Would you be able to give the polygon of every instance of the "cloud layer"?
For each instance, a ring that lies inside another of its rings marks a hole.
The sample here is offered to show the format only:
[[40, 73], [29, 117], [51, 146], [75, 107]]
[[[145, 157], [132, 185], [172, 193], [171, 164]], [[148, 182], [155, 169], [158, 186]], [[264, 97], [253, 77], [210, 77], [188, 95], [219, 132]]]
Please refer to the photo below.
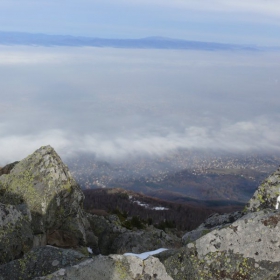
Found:
[[179, 148], [204, 148], [237, 151], [259, 150], [266, 151], [279, 151], [280, 130], [279, 125], [280, 118], [279, 109], [280, 105], [279, 86], [280, 61], [278, 53], [238, 53], [148, 50], [129, 50], [85, 48], [0, 47], [0, 58], [1, 91], [0, 96], [0, 166], [9, 162], [20, 159], [41, 146], [50, 144], [65, 158], [81, 152], [95, 153], [99, 158], [122, 158], [140, 155], [160, 155]]
[[280, 118], [280, 114], [274, 121], [264, 118], [257, 119], [253, 122], [240, 122], [229, 125], [225, 125], [219, 129], [211, 127], [190, 127], [186, 129], [184, 133], [171, 133], [164, 136], [156, 135], [125, 135], [114, 138], [109, 138], [104, 135], [92, 134], [76, 135], [60, 130], [51, 130], [40, 133], [36, 133], [24, 135], [1, 135], [0, 142], [0, 149], [1, 155], [0, 164], [3, 165], [21, 159], [34, 151], [43, 145], [52, 145], [64, 159], [70, 158], [81, 153], [92, 153], [98, 158], [107, 160], [124, 159], [141, 156], [159, 156], [167, 154], [177, 149], [199, 149], [223, 152], [280, 152], [279, 140], [280, 138], [280, 129], [278, 125]]

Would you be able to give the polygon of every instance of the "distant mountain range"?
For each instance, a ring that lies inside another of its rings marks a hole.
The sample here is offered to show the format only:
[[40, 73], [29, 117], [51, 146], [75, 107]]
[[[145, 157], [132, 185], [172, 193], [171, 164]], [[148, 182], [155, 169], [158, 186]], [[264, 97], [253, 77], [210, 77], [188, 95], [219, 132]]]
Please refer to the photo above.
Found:
[[119, 48], [142, 49], [160, 49], [195, 50], [218, 51], [253, 51], [276, 50], [280, 50], [278, 47], [273, 48], [269, 48], [251, 45], [239, 45], [210, 42], [188, 41], [189, 40], [174, 39], [162, 37], [150, 37], [138, 39], [109, 39], [89, 37], [62, 35], [57, 35], [37, 34], [21, 32], [0, 32], [0, 45], [19, 45], [52, 46], [70, 46], [77, 47], [81, 46], [104, 47]]

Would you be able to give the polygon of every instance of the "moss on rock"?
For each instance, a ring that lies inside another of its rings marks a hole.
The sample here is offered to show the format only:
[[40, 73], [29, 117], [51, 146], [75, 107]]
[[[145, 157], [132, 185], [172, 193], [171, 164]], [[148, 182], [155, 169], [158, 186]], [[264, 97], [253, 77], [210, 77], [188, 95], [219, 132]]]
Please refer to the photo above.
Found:
[[76, 240], [78, 244], [86, 244], [86, 232], [85, 227], [89, 226], [82, 208], [83, 204], [84, 196], [80, 188], [69, 172], [68, 168], [62, 161], [53, 148], [48, 145], [37, 150], [32, 154], [15, 165], [10, 174], [0, 176], [0, 202], [16, 205], [25, 203], [31, 212], [32, 218], [32, 228], [35, 234], [42, 234], [51, 232], [58, 229], [62, 231], [67, 232]]

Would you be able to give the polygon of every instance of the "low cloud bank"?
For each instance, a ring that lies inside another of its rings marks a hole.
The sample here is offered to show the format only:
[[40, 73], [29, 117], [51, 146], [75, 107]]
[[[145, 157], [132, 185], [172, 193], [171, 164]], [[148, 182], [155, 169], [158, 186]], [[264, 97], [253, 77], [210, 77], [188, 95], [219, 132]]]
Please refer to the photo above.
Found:
[[185, 129], [183, 133], [170, 132], [168, 135], [154, 135], [150, 134], [144, 135], [136, 134], [123, 136], [119, 136], [107, 138], [103, 135], [93, 134], [87, 134], [78, 136], [62, 130], [51, 130], [36, 134], [22, 135], [0, 135], [0, 155], [1, 153], [0, 166], [16, 160], [19, 160], [31, 153], [42, 145], [52, 145], [63, 158], [69, 158], [80, 153], [91, 153], [101, 159], [121, 159], [146, 155], [153, 156], [160, 156], [180, 148], [191, 149], [208, 149], [229, 152], [263, 152], [280, 151], [279, 141], [280, 137], [280, 129], [278, 124], [280, 116], [274, 121], [265, 117], [259, 118], [253, 121], [247, 121], [228, 124], [224, 124], [220, 128], [191, 126]]
[[0, 59], [1, 88], [0, 117], [0, 166], [27, 156], [42, 145], [52, 145], [64, 159], [80, 153], [91, 153], [100, 158], [109, 159], [118, 159], [143, 155], [158, 156], [180, 149], [205, 149], [229, 151], [279, 151], [280, 128], [279, 55], [275, 53], [236, 54], [224, 53], [170, 51], [81, 48], [66, 48], [0, 47]]

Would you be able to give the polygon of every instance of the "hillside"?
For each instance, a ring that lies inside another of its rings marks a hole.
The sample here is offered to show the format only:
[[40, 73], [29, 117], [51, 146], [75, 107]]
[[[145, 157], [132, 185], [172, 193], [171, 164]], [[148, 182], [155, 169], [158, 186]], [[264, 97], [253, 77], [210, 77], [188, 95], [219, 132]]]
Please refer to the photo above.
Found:
[[235, 205], [240, 207], [248, 201], [262, 180], [278, 167], [280, 160], [280, 155], [261, 154], [257, 155], [253, 154], [227, 154], [207, 153], [204, 151], [194, 151], [182, 150], [159, 157], [146, 157], [127, 160], [116, 160], [106, 161], [95, 158], [94, 155], [80, 155], [67, 161], [69, 168], [77, 181], [83, 189], [110, 188], [121, 188], [141, 193], [164, 200], [181, 203], [185, 203], [202, 207], [207, 207], [230, 206]]
[[110, 189], [104, 189], [83, 190], [85, 197], [84, 206], [85, 210], [91, 213], [97, 214], [100, 213], [103, 215], [106, 213], [100, 211], [100, 209], [104, 210], [108, 213], [112, 213], [123, 214], [123, 218], [132, 217], [138, 217], [146, 224], [152, 224], [160, 228], [171, 227], [177, 228], [179, 230], [191, 230], [195, 228], [200, 224], [212, 213], [220, 213], [236, 211], [241, 209], [244, 207], [240, 206], [209, 207], [205, 206], [203, 207], [188, 205], [192, 203], [185, 204], [175, 203], [150, 197], [139, 193], [118, 188]]

